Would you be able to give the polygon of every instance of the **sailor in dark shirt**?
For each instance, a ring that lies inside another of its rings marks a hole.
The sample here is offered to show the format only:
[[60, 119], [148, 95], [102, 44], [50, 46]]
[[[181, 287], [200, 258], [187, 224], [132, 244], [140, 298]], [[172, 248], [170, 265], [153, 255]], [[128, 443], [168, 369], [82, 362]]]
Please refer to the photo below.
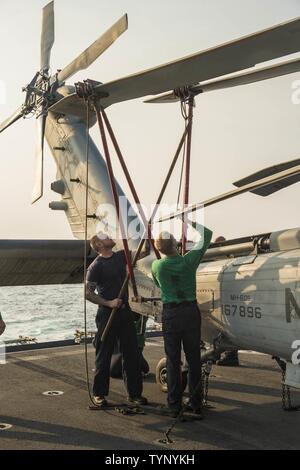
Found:
[[[102, 233], [93, 237], [90, 243], [92, 247], [99, 255], [88, 269], [87, 278], [87, 299], [93, 303], [99, 306], [96, 318], [97, 332], [95, 340], [96, 352], [96, 367], [93, 390], [95, 402], [103, 408], [107, 405], [106, 397], [109, 393], [110, 365], [115, 344], [118, 339], [123, 357], [124, 379], [128, 394], [128, 402], [141, 405], [148, 403], [142, 395], [142, 377], [139, 358], [137, 338], [134, 322], [134, 315], [130, 308], [128, 301], [128, 291], [126, 291], [122, 299], [118, 298], [119, 293], [126, 277], [126, 259], [124, 251], [112, 252], [116, 242]], [[113, 308], [119, 308], [107, 336], [102, 343], [101, 338]], [[149, 247], [148, 243], [144, 256], [148, 254]]]

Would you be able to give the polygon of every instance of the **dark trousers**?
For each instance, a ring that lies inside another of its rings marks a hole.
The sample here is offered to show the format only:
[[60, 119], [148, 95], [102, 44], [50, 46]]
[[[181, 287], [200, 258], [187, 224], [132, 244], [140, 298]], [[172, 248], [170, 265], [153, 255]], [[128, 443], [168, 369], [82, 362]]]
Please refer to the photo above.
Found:
[[194, 391], [201, 381], [201, 354], [200, 350], [201, 330], [201, 319], [200, 312], [196, 303], [185, 306], [181, 306], [174, 308], [168, 308], [164, 307], [162, 321], [165, 350], [167, 361], [168, 404], [171, 409], [180, 410], [182, 403], [181, 364], [181, 354], [182, 344], [184, 350], [189, 368], [189, 390], [192, 406], [196, 409], [200, 407], [202, 398], [201, 387], [199, 387], [199, 391], [195, 396]]
[[[122, 378], [123, 376], [123, 361], [122, 354], [117, 352], [117, 354], [115, 351], [112, 357], [110, 369], [110, 374], [111, 378]], [[146, 360], [143, 355], [143, 349], [139, 347], [138, 349], [139, 357], [139, 364], [142, 374], [148, 374], [150, 369], [149, 366], [148, 362]]]
[[123, 358], [123, 365], [126, 379], [125, 384], [129, 396], [134, 398], [142, 395], [142, 378], [139, 361], [138, 346], [133, 314], [129, 307], [119, 309], [115, 317], [110, 330], [106, 338], [102, 344], [101, 337], [111, 313], [111, 309], [104, 307], [99, 307], [96, 319], [96, 324], [98, 329], [95, 340], [96, 354], [96, 368], [94, 382], [93, 392], [95, 396], [105, 397], [109, 394], [110, 371], [111, 360], [116, 341], [119, 340], [120, 344], [120, 348]]

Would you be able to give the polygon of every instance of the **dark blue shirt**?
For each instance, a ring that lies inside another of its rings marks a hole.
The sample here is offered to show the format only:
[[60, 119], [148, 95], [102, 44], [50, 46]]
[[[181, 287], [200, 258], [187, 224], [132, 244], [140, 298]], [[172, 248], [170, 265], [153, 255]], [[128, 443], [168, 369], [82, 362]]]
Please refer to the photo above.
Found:
[[[87, 281], [96, 284], [98, 294], [106, 300], [112, 300], [117, 299], [127, 274], [125, 253], [122, 249], [121, 251], [116, 252], [109, 258], [98, 256], [90, 266], [87, 273]], [[123, 297], [123, 302], [128, 302], [128, 288]]]

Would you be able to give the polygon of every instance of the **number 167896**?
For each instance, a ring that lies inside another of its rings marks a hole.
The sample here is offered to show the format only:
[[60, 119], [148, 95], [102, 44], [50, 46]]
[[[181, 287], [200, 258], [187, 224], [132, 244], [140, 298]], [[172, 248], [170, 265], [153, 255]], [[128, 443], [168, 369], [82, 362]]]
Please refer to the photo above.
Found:
[[255, 307], [251, 306], [226, 304], [222, 304], [222, 314], [228, 316], [239, 316], [243, 318], [255, 318], [259, 319], [262, 318], [262, 314], [261, 307]]

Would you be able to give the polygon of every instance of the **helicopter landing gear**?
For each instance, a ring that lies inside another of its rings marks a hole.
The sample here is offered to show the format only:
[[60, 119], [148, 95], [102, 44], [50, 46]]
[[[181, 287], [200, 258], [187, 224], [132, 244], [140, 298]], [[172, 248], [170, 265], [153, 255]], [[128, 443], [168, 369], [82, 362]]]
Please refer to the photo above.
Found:
[[[163, 393], [167, 393], [168, 389], [167, 382], [167, 372], [166, 363], [166, 359], [164, 356], [158, 363], [156, 369], [156, 382], [158, 386]], [[187, 386], [188, 376], [188, 372], [187, 367], [183, 366], [181, 371], [181, 375], [182, 391], [184, 392]]]

